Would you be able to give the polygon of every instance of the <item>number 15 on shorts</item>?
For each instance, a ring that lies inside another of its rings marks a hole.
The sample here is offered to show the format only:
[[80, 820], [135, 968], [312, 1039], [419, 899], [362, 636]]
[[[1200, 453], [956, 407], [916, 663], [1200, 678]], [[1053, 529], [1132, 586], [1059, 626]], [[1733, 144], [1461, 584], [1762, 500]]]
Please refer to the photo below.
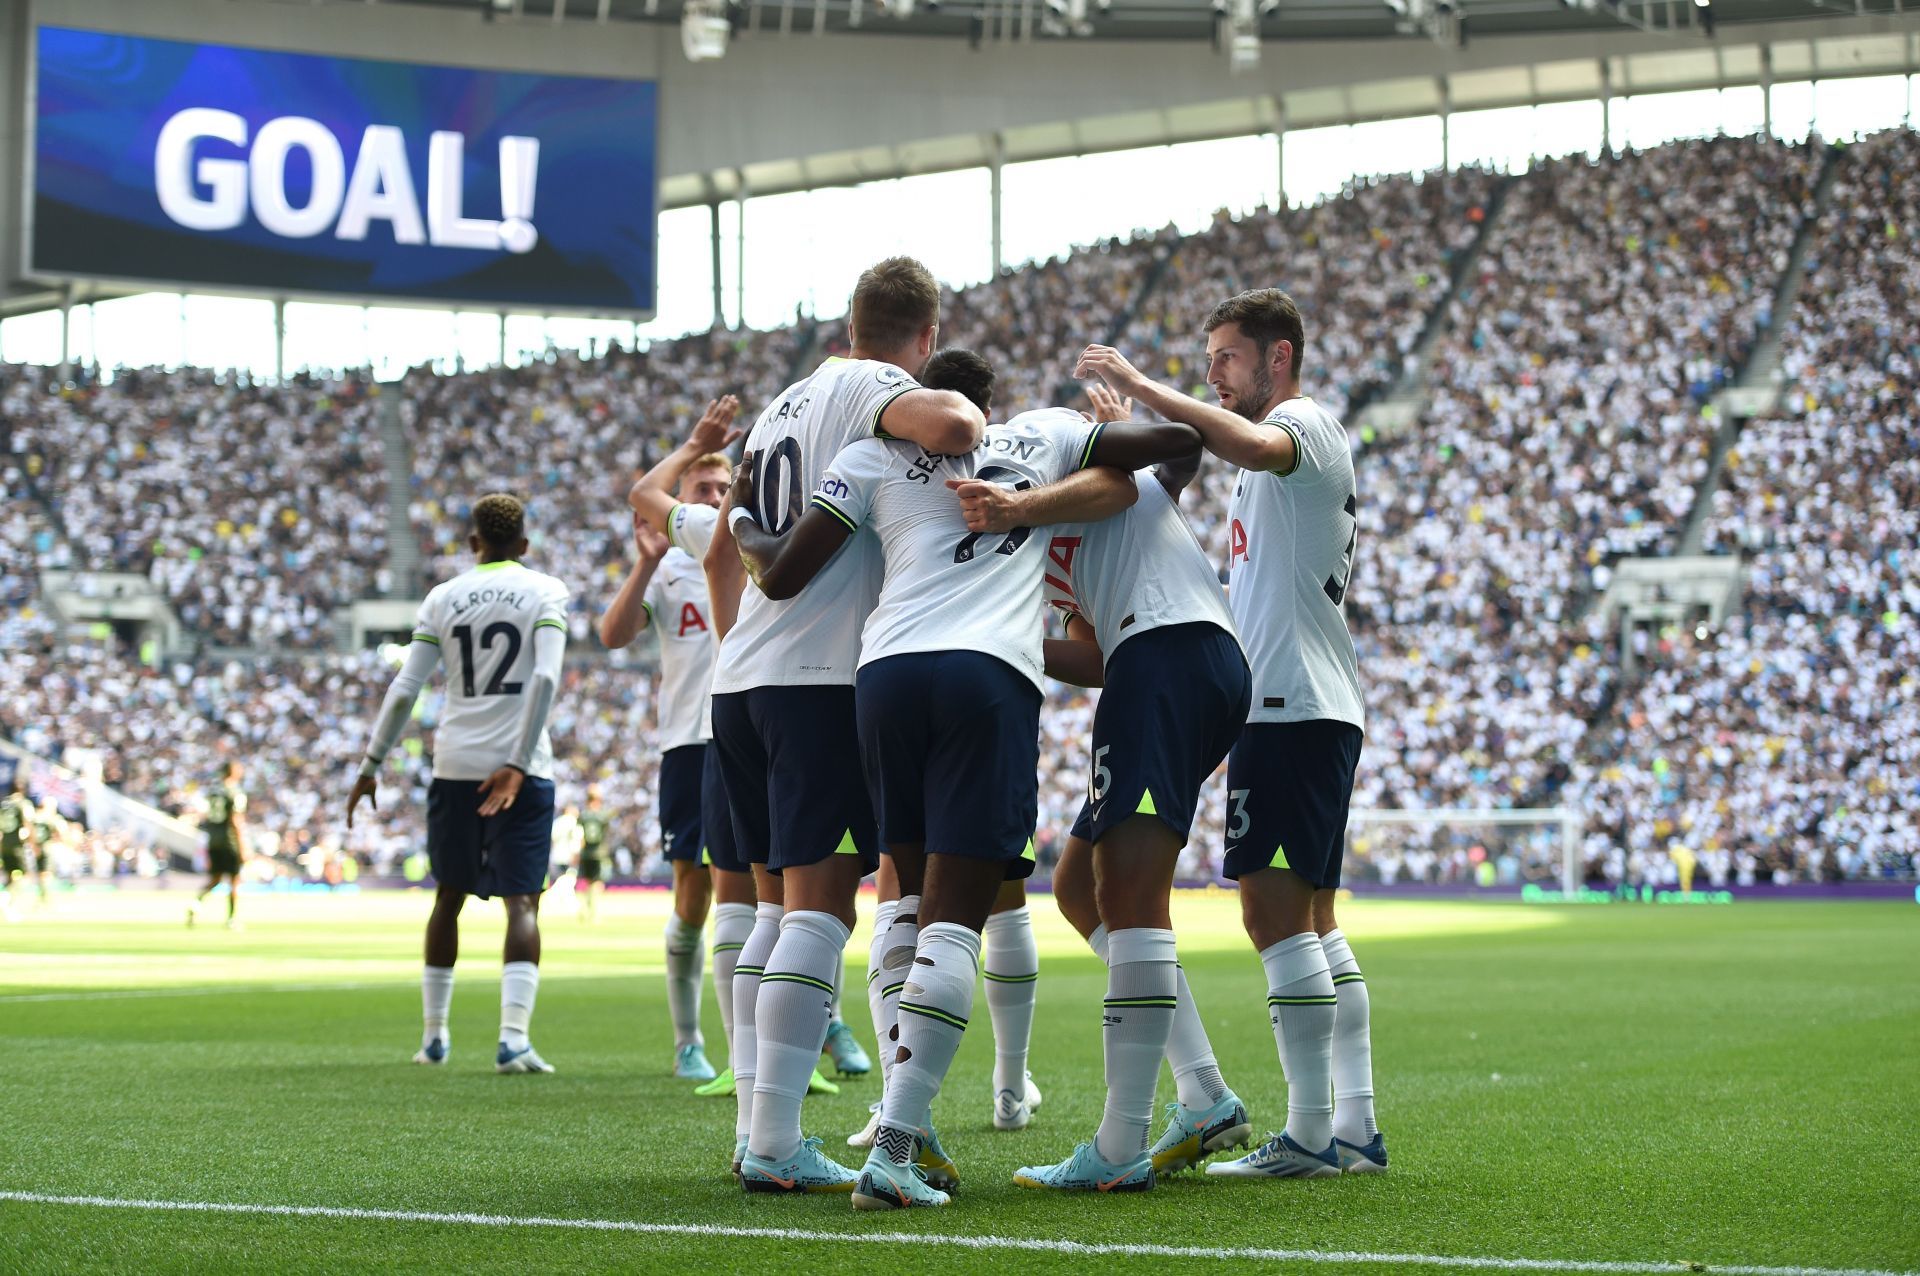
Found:
[[1103, 799], [1112, 781], [1111, 771], [1105, 764], [1104, 759], [1112, 746], [1100, 746], [1094, 753], [1089, 781], [1089, 802], [1098, 802]]

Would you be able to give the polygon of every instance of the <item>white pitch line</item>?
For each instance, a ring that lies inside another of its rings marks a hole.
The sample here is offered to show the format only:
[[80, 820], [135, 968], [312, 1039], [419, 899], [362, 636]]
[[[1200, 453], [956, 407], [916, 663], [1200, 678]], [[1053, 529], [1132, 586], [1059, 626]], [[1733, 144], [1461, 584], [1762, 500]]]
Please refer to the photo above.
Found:
[[[253, 984], [242, 983], [171, 988], [77, 991], [37, 994], [16, 994], [0, 995], [0, 1004], [134, 999], [202, 996], [247, 993], [311, 992], [418, 987], [418, 981], [410, 979], [372, 981]], [[568, 982], [580, 979], [623, 978], [633, 974], [643, 975], [664, 974], [663, 966], [639, 966], [616, 975], [567, 975], [549, 983]]]
[[23, 1203], [173, 1212], [212, 1213], [445, 1224], [492, 1227], [554, 1228], [636, 1234], [860, 1244], [896, 1244], [1102, 1256], [1243, 1260], [1279, 1262], [1427, 1266], [1506, 1271], [1577, 1272], [1662, 1276], [1668, 1273], [1707, 1272], [1720, 1276], [1916, 1276], [1920, 1274], [1869, 1269], [1518, 1258], [1252, 1247], [1201, 1247], [920, 1232], [849, 1232], [573, 1218], [340, 1207], [150, 1200], [0, 1190], [0, 1200]]
[[199, 996], [255, 992], [307, 992], [414, 986], [415, 981], [386, 981], [329, 983], [239, 984], [150, 989], [84, 991], [0, 996], [0, 1004], [108, 1000]]

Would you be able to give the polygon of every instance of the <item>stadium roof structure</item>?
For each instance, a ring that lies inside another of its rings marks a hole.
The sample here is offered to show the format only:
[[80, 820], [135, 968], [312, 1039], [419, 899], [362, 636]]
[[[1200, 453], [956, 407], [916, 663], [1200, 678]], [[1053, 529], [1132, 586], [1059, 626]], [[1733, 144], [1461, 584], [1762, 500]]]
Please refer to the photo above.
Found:
[[[1013, 38], [1211, 42], [1234, 16], [1234, 0], [944, 0], [759, 0], [728, 5], [741, 27], [774, 27], [804, 34], [895, 35], [987, 42], [1005, 32]], [[1389, 39], [1422, 33], [1423, 10], [1452, 10], [1467, 23], [1471, 36], [1565, 33], [1668, 24], [1670, 5], [1639, 0], [1470, 0], [1422, 6], [1421, 0], [1247, 0], [1262, 40]], [[709, 7], [703, 0], [371, 0], [520, 19], [632, 22], [674, 26]], [[1818, 4], [1807, 0], [1715, 0], [1709, 7], [1687, 0], [1673, 9], [1712, 8], [1717, 26], [1818, 16], [1823, 12], [1899, 13], [1905, 0]], [[1682, 26], [1699, 24], [1694, 14], [1675, 12], [1670, 20]], [[286, 3], [290, 0], [253, 0], [260, 3]]]

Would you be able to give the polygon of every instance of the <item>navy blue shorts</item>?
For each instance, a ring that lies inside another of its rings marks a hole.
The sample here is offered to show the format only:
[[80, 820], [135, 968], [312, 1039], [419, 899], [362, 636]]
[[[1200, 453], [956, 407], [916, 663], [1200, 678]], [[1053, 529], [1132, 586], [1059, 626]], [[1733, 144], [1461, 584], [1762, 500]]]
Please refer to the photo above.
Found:
[[703, 781], [708, 745], [692, 744], [674, 748], [663, 753], [659, 769], [658, 804], [663, 859], [702, 864], [704, 847], [702, 835]]
[[1155, 815], [1185, 842], [1190, 832], [1202, 785], [1227, 755], [1246, 724], [1251, 698], [1251, 674], [1238, 641], [1216, 624], [1197, 622], [1149, 630], [1128, 639], [1109, 658], [1093, 724], [1093, 749], [1087, 801], [1073, 827], [1072, 835], [1094, 843], [1133, 814]]
[[857, 676], [860, 749], [883, 839], [888, 845], [923, 844], [926, 852], [1005, 862], [1009, 879], [1027, 878], [1034, 869], [1033, 829], [1037, 820], [1038, 729], [1041, 694], [1031, 681], [1000, 659], [971, 650], [890, 656], [860, 667]]
[[766, 686], [713, 696], [714, 746], [718, 749], [739, 860], [762, 864], [774, 872], [816, 864], [835, 854], [858, 855], [864, 874], [878, 866], [878, 845], [871, 806], [859, 763], [853, 688], [844, 685]]
[[1231, 880], [1267, 867], [1288, 868], [1317, 889], [1330, 889], [1339, 886], [1353, 785], [1363, 737], [1360, 728], [1341, 721], [1319, 720], [1294, 723], [1248, 723], [1228, 758], [1229, 801], [1223, 874]]
[[705, 840], [706, 862], [714, 868], [729, 872], [746, 873], [750, 867], [738, 856], [718, 747], [708, 746], [703, 749], [705, 755], [701, 789], [701, 830]]
[[485, 819], [479, 815], [481, 781], [435, 779], [430, 786], [428, 802], [428, 854], [433, 875], [438, 885], [481, 897], [539, 894], [545, 887], [550, 857], [555, 805], [553, 781], [526, 777], [511, 808]]

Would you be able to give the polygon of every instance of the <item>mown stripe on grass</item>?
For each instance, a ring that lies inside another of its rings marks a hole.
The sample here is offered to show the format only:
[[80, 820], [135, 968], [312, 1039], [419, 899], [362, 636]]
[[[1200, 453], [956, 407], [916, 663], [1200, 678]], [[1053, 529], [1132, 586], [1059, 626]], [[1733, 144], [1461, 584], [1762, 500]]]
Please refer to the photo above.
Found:
[[[286, 993], [346, 991], [418, 987], [418, 978], [337, 982], [308, 982], [261, 984], [239, 983], [139, 989], [78, 990], [24, 994], [0, 994], [0, 1004], [89, 1001], [206, 996], [248, 993]], [[665, 973], [665, 965], [636, 964], [617, 973], [570, 973], [548, 980], [548, 987], [577, 981], [621, 978]]]
[[418, 980], [393, 980], [362, 982], [254, 984], [241, 983], [222, 985], [143, 989], [131, 989], [0, 995], [0, 1004], [184, 997], [242, 993], [267, 993], [360, 990], [375, 988], [394, 988], [416, 986]]
[[196, 1213], [214, 1213], [500, 1227], [554, 1228], [625, 1233], [835, 1243], [940, 1246], [976, 1250], [1007, 1250], [1081, 1255], [1246, 1260], [1278, 1262], [1428, 1266], [1486, 1270], [1641, 1274], [1709, 1272], [1724, 1276], [1920, 1276], [1916, 1273], [1872, 1269], [1523, 1258], [1356, 1251], [1084, 1242], [1061, 1239], [907, 1232], [849, 1232], [648, 1222], [627, 1220], [544, 1217], [346, 1207], [152, 1200], [0, 1190], [0, 1200], [30, 1204]]

